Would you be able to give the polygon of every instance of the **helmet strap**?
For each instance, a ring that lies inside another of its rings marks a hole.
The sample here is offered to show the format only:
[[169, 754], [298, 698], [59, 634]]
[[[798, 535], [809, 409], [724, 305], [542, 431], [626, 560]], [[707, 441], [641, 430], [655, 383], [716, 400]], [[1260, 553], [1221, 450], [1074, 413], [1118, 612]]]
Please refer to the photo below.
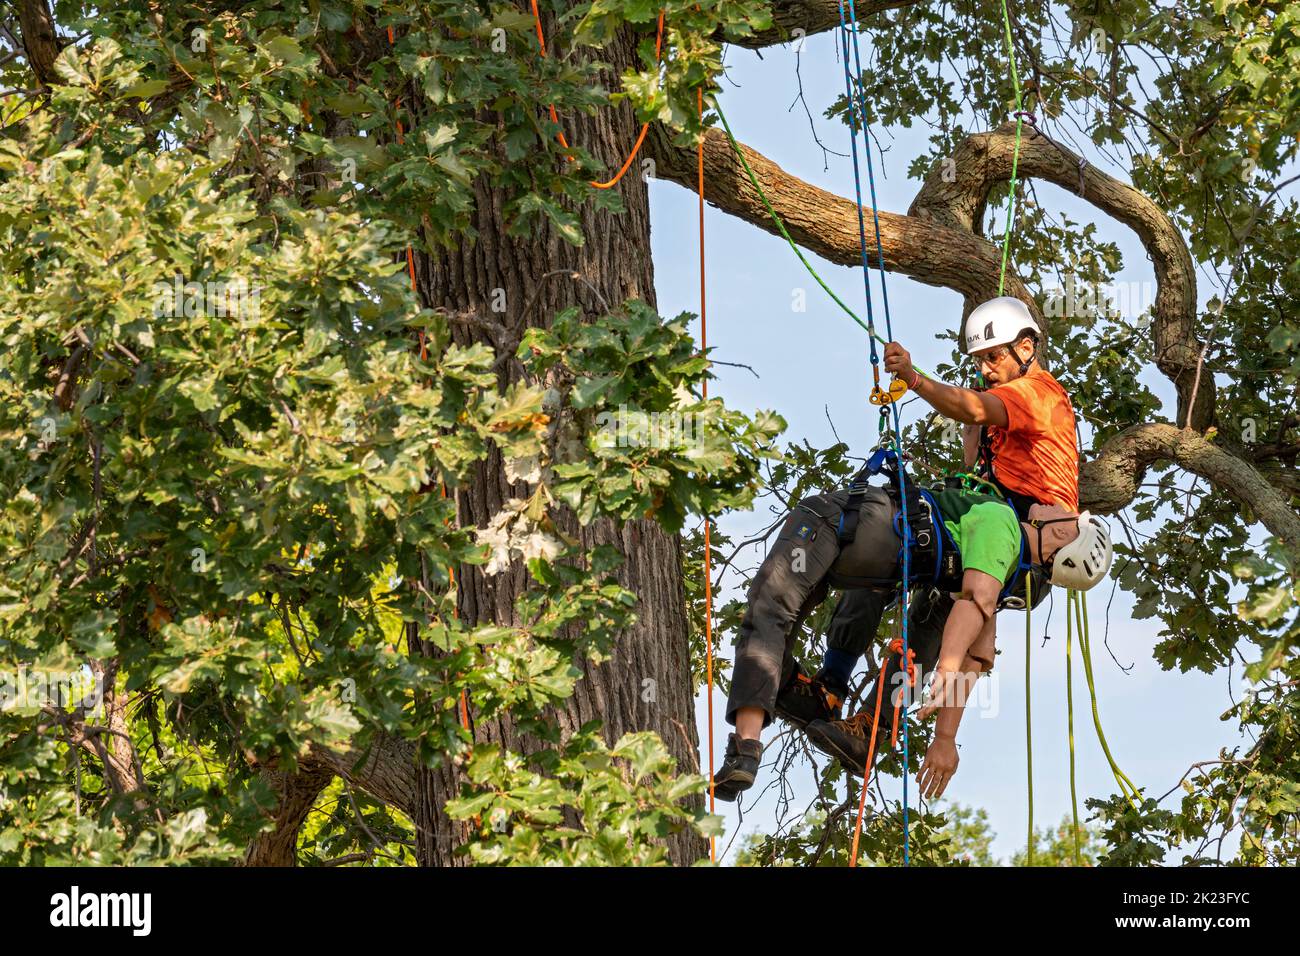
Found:
[[[1036, 342], [1028, 359], [1020, 360], [1019, 367], [1019, 375], [1022, 377], [1026, 375], [1029, 368], [1036, 359], [1037, 347]], [[1014, 356], [1019, 360], [1019, 356], [1015, 351], [1016, 344], [1012, 344], [1011, 349]], [[1031, 338], [1031, 342], [1035, 341]]]
[[1043, 519], [1031, 519], [1026, 522], [1037, 532], [1037, 543], [1038, 563], [1043, 569], [1050, 581], [1052, 565], [1059, 547], [1054, 550], [1050, 558], [1045, 555], [1042, 536], [1043, 529], [1046, 525], [1073, 521], [1077, 521], [1077, 516], [1072, 517]]

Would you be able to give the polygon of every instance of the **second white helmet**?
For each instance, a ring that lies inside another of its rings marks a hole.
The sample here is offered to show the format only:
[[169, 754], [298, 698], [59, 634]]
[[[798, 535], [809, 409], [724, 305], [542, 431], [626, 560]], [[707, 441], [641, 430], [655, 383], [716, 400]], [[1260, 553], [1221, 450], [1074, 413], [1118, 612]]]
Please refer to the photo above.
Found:
[[1023, 330], [1030, 329], [1041, 337], [1041, 330], [1026, 305], [1020, 299], [1010, 296], [999, 296], [983, 303], [973, 310], [964, 325], [963, 346], [967, 354], [991, 347], [1015, 342]]
[[1102, 519], [1084, 510], [1077, 518], [1079, 535], [1056, 552], [1052, 559], [1049, 579], [1052, 584], [1070, 589], [1084, 591], [1088, 590], [1104, 579], [1110, 568], [1113, 558], [1113, 548], [1108, 527]]

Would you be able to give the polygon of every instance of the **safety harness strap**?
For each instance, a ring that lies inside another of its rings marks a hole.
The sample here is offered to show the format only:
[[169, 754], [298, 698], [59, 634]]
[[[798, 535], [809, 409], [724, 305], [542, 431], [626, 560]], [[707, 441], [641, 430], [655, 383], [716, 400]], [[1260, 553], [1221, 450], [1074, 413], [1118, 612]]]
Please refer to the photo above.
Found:
[[[908, 587], [925, 582], [944, 592], [953, 593], [961, 591], [963, 567], [959, 549], [944, 525], [937, 503], [931, 492], [916, 485], [900, 463], [894, 448], [882, 447], [875, 450], [848, 486], [849, 495], [837, 525], [837, 537], [842, 550], [855, 540], [861, 507], [872, 477], [884, 473], [889, 479], [884, 488], [895, 507], [893, 529], [901, 542], [900, 550], [910, 548], [913, 559], [910, 563]], [[1033, 606], [1038, 606], [1050, 588], [1042, 568], [1031, 563], [1026, 539], [1022, 531], [1016, 570], [999, 592], [998, 609], [1025, 609], [1025, 579], [1030, 577]], [[902, 580], [861, 577], [833, 574], [830, 582], [837, 587], [900, 591], [904, 586]], [[1032, 501], [1017, 502], [1001, 486], [994, 486], [1007, 504], [1022, 518], [1021, 508]], [[907, 540], [901, 523], [902, 495], [906, 495], [906, 510], [908, 515]], [[962, 484], [960, 478], [950, 478], [947, 485]]]
[[897, 457], [893, 450], [886, 447], [876, 449], [848, 485], [849, 497], [841, 515], [837, 529], [837, 536], [841, 549], [855, 541], [861, 506], [869, 486], [869, 479], [882, 473], [892, 461], [896, 467]]

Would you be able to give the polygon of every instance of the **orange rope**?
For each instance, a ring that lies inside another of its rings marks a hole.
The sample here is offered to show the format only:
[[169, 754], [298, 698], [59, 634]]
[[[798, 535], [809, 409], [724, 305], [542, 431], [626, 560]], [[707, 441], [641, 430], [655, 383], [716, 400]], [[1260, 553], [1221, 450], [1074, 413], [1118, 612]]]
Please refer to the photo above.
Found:
[[[609, 189], [618, 183], [631, 166], [642, 145], [647, 134], [649, 122], [643, 124], [631, 151], [616, 174], [606, 182], [590, 181], [590, 185], [598, 189]], [[547, 57], [547, 49], [538, 6], [537, 0], [530, 1], [540, 48], [540, 57]], [[658, 19], [658, 29], [656, 43], [656, 64], [662, 61], [662, 46], [664, 26], [664, 14], [661, 10]], [[560, 122], [554, 104], [547, 106], [551, 120], [558, 126]], [[562, 130], [557, 132], [557, 140], [565, 150], [571, 148]]]
[[[412, 245], [408, 244], [405, 249], [411, 292], [418, 293]], [[470, 722], [466, 690], [462, 689], [459, 708], [462, 725], [466, 731], [470, 731]], [[419, 351], [422, 362], [427, 359], [427, 346], [425, 333], [423, 329], [419, 331]], [[404, 144], [404, 129], [400, 118], [395, 118], [396, 137], [399, 145]], [[392, 25], [387, 28], [387, 37], [391, 47], [396, 43]], [[455, 572], [453, 567], [448, 566], [448, 572], [451, 584], [455, 587]], [[400, 109], [401, 97], [394, 99], [393, 107], [395, 111]], [[441, 495], [444, 499], [447, 497], [445, 484], [441, 484]], [[458, 607], [453, 612], [458, 619]]]
[[[856, 867], [867, 791], [874, 760], [881, 705], [885, 694], [884, 680], [888, 661], [888, 654], [882, 660], [877, 687], [877, 697], [867, 760], [865, 765], [849, 866]], [[915, 684], [914, 651], [909, 647], [906, 662], [907, 682], [909, 686]], [[893, 723], [893, 736], [891, 740], [891, 750], [896, 744], [900, 702], [894, 704]], [[890, 644], [889, 653], [899, 653], [901, 666], [903, 662], [901, 639], [896, 638]]]
[[[709, 520], [706, 514], [704, 532], [704, 561], [706, 604], [706, 655], [709, 781], [710, 813], [715, 813], [713, 715], [713, 670], [712, 625], [713, 607], [711, 577], [711, 545]], [[697, 147], [697, 170], [699, 205], [700, 296], [701, 312], [701, 351], [707, 353], [706, 288], [704, 230], [704, 180], [703, 135]], [[702, 122], [703, 113], [703, 93], [700, 87], [697, 91], [697, 111]], [[716, 863], [716, 838], [710, 837], [710, 860]], [[707, 377], [702, 382], [703, 398], [707, 401], [708, 393]], [[662, 13], [660, 20], [662, 29]]]
[[[907, 656], [905, 667], [906, 673], [905, 685], [912, 688], [915, 684], [914, 649], [908, 647]], [[891, 750], [896, 749], [900, 706], [896, 702], [893, 714], [893, 725], [890, 746]], [[892, 641], [890, 648], [890, 653], [900, 653], [900, 666], [903, 666], [902, 651], [902, 640], [897, 638]]]

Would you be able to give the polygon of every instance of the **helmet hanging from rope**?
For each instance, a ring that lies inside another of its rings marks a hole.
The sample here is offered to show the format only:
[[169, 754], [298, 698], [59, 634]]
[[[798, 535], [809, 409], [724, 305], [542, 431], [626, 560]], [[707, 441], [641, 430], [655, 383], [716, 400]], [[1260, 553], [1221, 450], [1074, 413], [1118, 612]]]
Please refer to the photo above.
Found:
[[1101, 518], [1084, 511], [1078, 515], [1064, 518], [1030, 520], [1029, 524], [1036, 529], [1038, 536], [1038, 554], [1043, 554], [1042, 530], [1045, 525], [1062, 522], [1076, 522], [1078, 532], [1076, 537], [1056, 550], [1044, 563], [1051, 584], [1077, 591], [1088, 591], [1106, 577], [1113, 560], [1113, 548], [1108, 527]]

